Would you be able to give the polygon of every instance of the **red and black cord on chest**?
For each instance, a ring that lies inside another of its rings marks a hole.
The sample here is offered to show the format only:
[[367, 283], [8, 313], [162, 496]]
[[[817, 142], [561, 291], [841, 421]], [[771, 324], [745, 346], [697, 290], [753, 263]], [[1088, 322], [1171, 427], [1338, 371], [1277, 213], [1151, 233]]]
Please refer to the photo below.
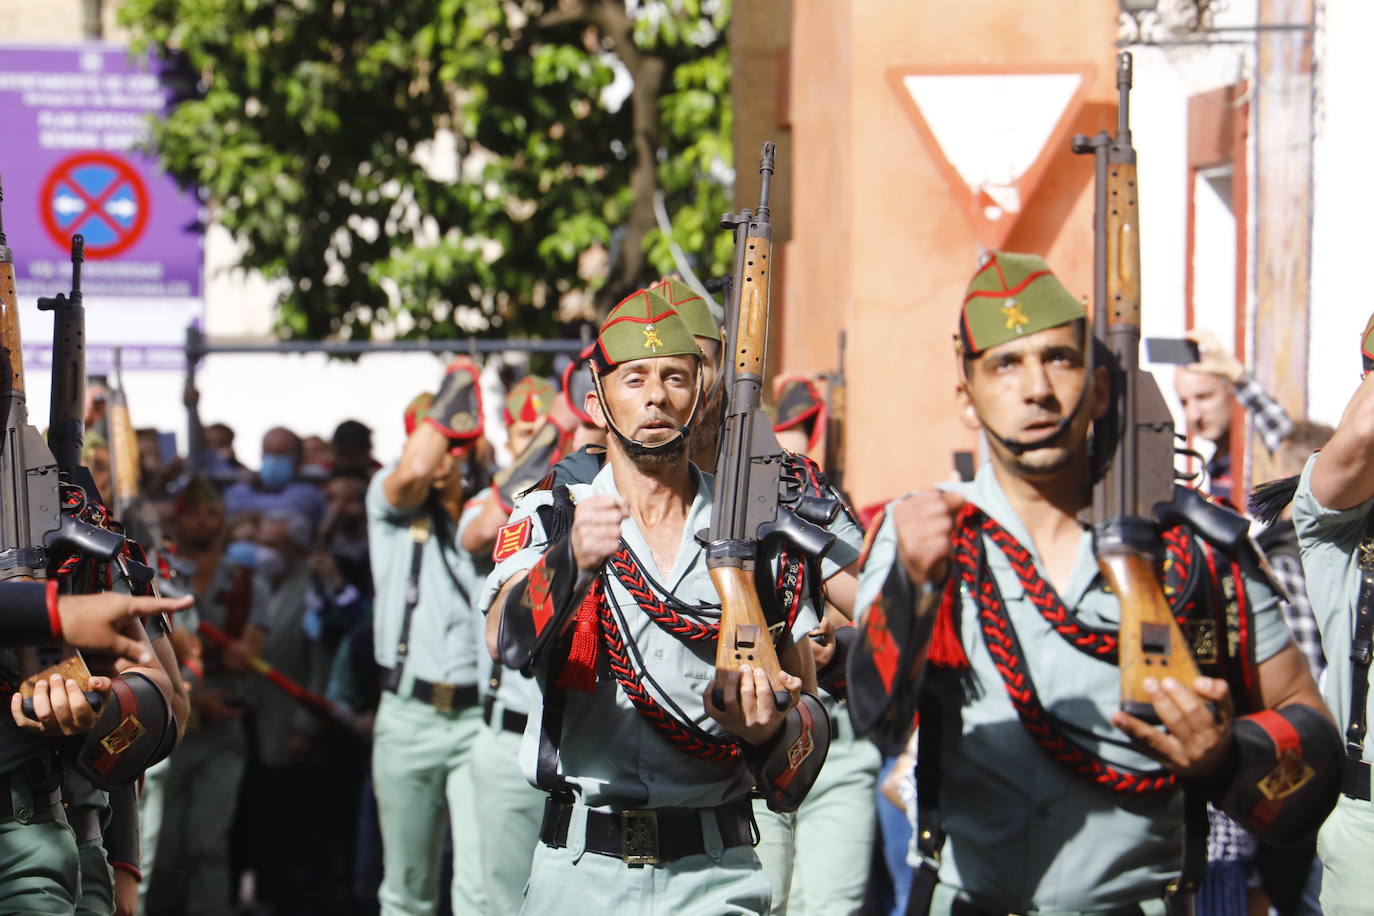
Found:
[[[1039, 701], [1023, 651], [985, 553], [985, 537], [1002, 550], [1030, 602], [1053, 629], [1076, 650], [1110, 664], [1117, 664], [1117, 633], [1087, 626], [1066, 606], [1050, 584], [1039, 573], [1028, 551], [1006, 530], [970, 503], [959, 516], [953, 541], [954, 567], [941, 613], [948, 617], [956, 606], [959, 586], [971, 597], [977, 610], [977, 626], [1011, 703], [1026, 730], [1049, 755], [1075, 773], [1115, 792], [1141, 794], [1167, 791], [1176, 785], [1176, 776], [1164, 769], [1144, 771], [1109, 763], [1066, 736]], [[1166, 562], [1166, 594], [1182, 626], [1197, 609], [1191, 597], [1196, 558], [1195, 547], [1187, 533], [1173, 528], [1163, 536], [1169, 558]], [[949, 667], [967, 667], [967, 657], [946, 648], [937, 662]], [[952, 628], [952, 619], [945, 620], [945, 629]]]

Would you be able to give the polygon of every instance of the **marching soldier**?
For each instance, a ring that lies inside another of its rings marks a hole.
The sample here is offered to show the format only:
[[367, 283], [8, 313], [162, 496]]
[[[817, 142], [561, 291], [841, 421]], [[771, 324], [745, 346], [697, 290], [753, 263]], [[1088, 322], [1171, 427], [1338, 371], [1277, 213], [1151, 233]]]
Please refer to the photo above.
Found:
[[459, 359], [450, 364], [435, 396], [417, 398], [407, 412], [408, 437], [400, 462], [375, 474], [367, 494], [370, 551], [376, 594], [374, 605], [375, 654], [382, 671], [383, 692], [374, 725], [373, 777], [383, 844], [384, 872], [379, 899], [384, 914], [433, 914], [437, 905], [445, 823], [450, 824], [454, 851], [453, 909], [456, 915], [483, 911], [484, 906], [477, 867], [479, 853], [471, 773], [471, 752], [482, 722], [477, 683], [478, 623], [459, 576], [460, 555], [454, 535], [464, 488], [459, 458], [482, 434], [482, 417], [477, 373], [469, 359]]
[[[773, 812], [760, 799], [753, 803], [761, 837], [756, 851], [773, 886], [772, 914], [824, 914], [830, 916], [858, 913], [864, 901], [875, 829], [874, 793], [881, 757], [874, 744], [854, 734], [843, 702], [846, 650], [855, 631], [852, 626], [853, 581], [864, 533], [845, 511], [840, 513], [830, 529], [838, 538], [819, 565], [822, 582], [838, 584], [833, 594], [828, 594], [824, 619], [806, 642], [814, 654], [824, 704], [833, 724], [829, 756], [811, 792], [796, 813]], [[797, 455], [817, 457], [825, 426], [824, 403], [810, 379], [799, 374], [779, 378], [774, 429], [782, 446]]]
[[802, 690], [814, 690], [810, 653], [799, 644], [817, 622], [815, 608], [804, 600], [780, 650], [790, 699], [787, 711], [777, 709], [762, 668], [725, 681], [722, 708], [710, 697], [715, 649], [712, 609], [719, 600], [694, 534], [709, 521], [712, 481], [689, 463], [686, 444], [701, 397], [701, 352], [683, 321], [657, 292], [642, 289], [615, 308], [603, 324], [594, 356], [598, 383], [587, 404], [598, 425], [609, 430], [607, 464], [591, 483], [536, 491], [519, 505], [505, 531], [519, 546], [489, 576], [482, 603], [490, 605], [488, 625], [505, 664], [533, 669], [541, 690], [525, 735], [520, 762], [528, 780], [549, 793], [523, 912], [765, 913], [771, 893], [755, 857], [748, 793], [757, 772], [781, 774], [760, 786], [776, 793], [784, 784], [803, 796], [823, 758], [824, 747], [787, 757], [804, 740], [784, 741], [787, 735], [817, 736], [808, 724], [824, 712], [812, 697], [799, 700]]
[[1371, 804], [1370, 762], [1374, 754], [1368, 735], [1370, 648], [1374, 627], [1374, 529], [1371, 522], [1374, 497], [1374, 321], [1373, 315], [1360, 338], [1364, 377], [1329, 443], [1309, 460], [1299, 479], [1292, 513], [1299, 540], [1308, 593], [1317, 618], [1328, 667], [1325, 682], [1326, 699], [1346, 737], [1341, 795], [1318, 837], [1318, 855], [1322, 863], [1321, 908], [1327, 914], [1367, 913], [1371, 905], [1370, 855], [1374, 850], [1374, 808]]
[[[1186, 524], [1162, 532], [1168, 550], [1165, 589], [1190, 634], [1201, 669], [1228, 677], [1146, 679], [1144, 685], [1163, 730], [1119, 710], [1122, 676], [1115, 660], [1121, 607], [1097, 570], [1092, 536], [1077, 519], [1090, 500], [1089, 432], [1112, 408], [1111, 376], [1101, 363], [1089, 371], [1084, 309], [1037, 256], [999, 253], [991, 256], [971, 281], [958, 324], [958, 401], [963, 422], [987, 436], [991, 460], [971, 483], [913, 493], [888, 505], [862, 572], [859, 595], [865, 637], [850, 666], [851, 711], [862, 690], [900, 698], [889, 710], [894, 729], [909, 722], [918, 696], [921, 714], [917, 783], [918, 849], [910, 912], [1183, 912], [1198, 871], [1200, 804], [1208, 797], [1252, 829], [1293, 840], [1314, 829], [1332, 794], [1336, 736], [1301, 654], [1293, 644], [1248, 540], [1223, 550]], [[1192, 506], [1214, 537], [1220, 511], [1179, 490], [1174, 501]], [[1189, 820], [1182, 879], [1179, 874], [1186, 812]]]

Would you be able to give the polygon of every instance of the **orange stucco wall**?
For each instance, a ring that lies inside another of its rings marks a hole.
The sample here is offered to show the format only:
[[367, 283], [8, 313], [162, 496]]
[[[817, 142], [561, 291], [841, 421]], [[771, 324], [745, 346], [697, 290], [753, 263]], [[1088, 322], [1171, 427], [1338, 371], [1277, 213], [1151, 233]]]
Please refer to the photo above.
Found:
[[[1073, 131], [1090, 133], [1113, 124], [1115, 92], [1112, 83], [1117, 4], [1112, 0], [1058, 0], [1053, 4], [976, 0], [953, 3], [904, 0], [864, 0], [854, 3], [799, 2], [794, 5], [789, 95], [793, 168], [791, 240], [787, 244], [777, 363], [782, 371], [826, 371], [836, 363], [838, 331], [848, 331], [849, 424], [846, 483], [860, 506], [951, 477], [953, 450], [977, 449], [977, 438], [958, 421], [953, 404], [955, 369], [951, 340], [963, 291], [980, 251], [973, 229], [886, 75], [894, 66], [1091, 65], [1095, 72]], [[1072, 155], [1066, 144], [1054, 155], [1036, 193], [1030, 198], [1004, 248], [1042, 253], [1074, 293], [1090, 294], [1092, 266], [1092, 164], [1089, 157]]]

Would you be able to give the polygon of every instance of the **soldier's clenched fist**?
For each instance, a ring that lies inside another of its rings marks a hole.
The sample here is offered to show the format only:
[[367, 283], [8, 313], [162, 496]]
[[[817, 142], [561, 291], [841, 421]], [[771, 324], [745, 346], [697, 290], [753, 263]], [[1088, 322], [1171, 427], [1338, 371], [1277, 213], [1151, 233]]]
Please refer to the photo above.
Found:
[[618, 497], [603, 494], [578, 502], [576, 506], [571, 533], [572, 546], [575, 560], [579, 569], [590, 571], [598, 570], [619, 547], [621, 523], [627, 516], [626, 506]]
[[892, 521], [897, 538], [898, 556], [912, 582], [918, 586], [939, 584], [944, 579], [949, 567], [950, 544], [955, 516], [964, 503], [963, 497], [955, 493], [931, 489], [914, 493], [898, 501], [892, 508]]

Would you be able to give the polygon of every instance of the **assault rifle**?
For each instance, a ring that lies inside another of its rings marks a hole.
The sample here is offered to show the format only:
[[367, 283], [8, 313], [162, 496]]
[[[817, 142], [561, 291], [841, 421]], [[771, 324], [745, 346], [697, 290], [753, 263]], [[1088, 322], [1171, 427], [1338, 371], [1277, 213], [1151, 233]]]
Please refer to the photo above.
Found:
[[[49, 441], [45, 443], [28, 421], [22, 359], [22, 348], [12, 256], [0, 221], [0, 360], [0, 409], [4, 415], [4, 438], [0, 445], [0, 483], [5, 497], [0, 500], [0, 579], [44, 579], [56, 573], [57, 560], [77, 554], [111, 562], [123, 545], [123, 537], [62, 512], [61, 486], [70, 479], [55, 451], [80, 468], [81, 431], [84, 412], [84, 320], [75, 328], [70, 316], [55, 327], [53, 359], [54, 402]], [[91, 672], [78, 652], [67, 645], [26, 648], [20, 652], [21, 696], [31, 701], [34, 683], [55, 673], [76, 681], [94, 707], [101, 697], [87, 689]], [[73, 305], [80, 318], [80, 265], [83, 258], [82, 236], [73, 237], [73, 295], [39, 300], [39, 307], [59, 310]], [[78, 399], [75, 411], [58, 407], [58, 397]], [[73, 382], [72, 372], [79, 374], [79, 382]]]
[[782, 449], [773, 433], [771, 420], [761, 405], [772, 275], [770, 187], [775, 165], [775, 144], [766, 141], [762, 148], [760, 198], [757, 210], [723, 215], [721, 226], [735, 235], [734, 271], [728, 298], [726, 322], [731, 358], [724, 363], [723, 385], [726, 398], [710, 527], [707, 532], [707, 565], [722, 602], [713, 699], [718, 706], [724, 706], [724, 691], [718, 678], [729, 672], [757, 666], [766, 672], [777, 708], [785, 709], [790, 697], [781, 682], [781, 671], [769, 626], [759, 598], [760, 584], [772, 588], [770, 554], [761, 547], [785, 541], [806, 554], [819, 557], [829, 549], [835, 537], [820, 526], [832, 520], [839, 507], [835, 500], [800, 496], [800, 487], [790, 486]]
[[1119, 650], [1122, 710], [1146, 721], [1159, 722], [1143, 685], [1144, 679], [1171, 677], [1190, 687], [1199, 673], [1190, 647], [1176, 623], [1155, 569], [1162, 552], [1157, 520], [1174, 498], [1174, 429], [1171, 415], [1153, 376], [1140, 369], [1141, 303], [1136, 156], [1129, 125], [1129, 96], [1132, 85], [1132, 56], [1124, 51], [1117, 57], [1118, 123], [1114, 136], [1102, 131], [1092, 138], [1080, 135], [1073, 138], [1073, 151], [1094, 155], [1096, 172], [1094, 219], [1094, 301], [1093, 332], [1115, 359], [1116, 426], [1099, 421], [1093, 440], [1093, 464], [1111, 463], [1094, 487], [1091, 513], [1098, 566], [1120, 603]]

